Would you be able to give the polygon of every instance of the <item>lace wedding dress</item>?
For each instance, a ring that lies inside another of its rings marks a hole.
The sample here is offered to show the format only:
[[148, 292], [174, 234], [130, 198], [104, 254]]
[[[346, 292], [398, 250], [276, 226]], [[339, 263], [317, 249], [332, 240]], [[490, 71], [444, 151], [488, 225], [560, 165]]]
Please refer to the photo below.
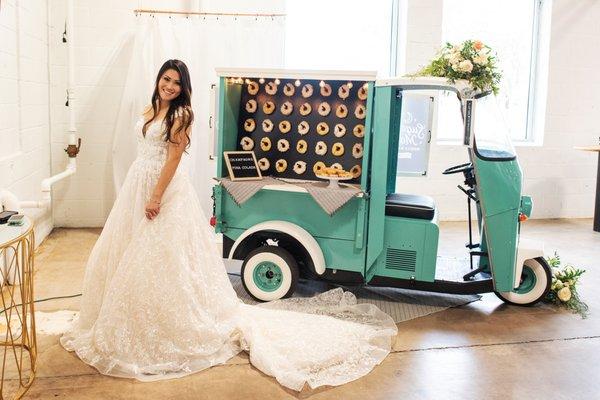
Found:
[[80, 313], [73, 326], [61, 338], [61, 344], [103, 374], [147, 381], [179, 377], [225, 362], [241, 351], [247, 351], [252, 364], [266, 374], [274, 376], [282, 385], [300, 391], [306, 383], [313, 388], [323, 385], [339, 385], [356, 379], [368, 373], [388, 355], [398, 329], [392, 319], [373, 305], [357, 304], [353, 294], [337, 288], [312, 298], [281, 300], [256, 306], [245, 305], [238, 298], [229, 280], [219, 251], [214, 244], [212, 232], [184, 168], [179, 168], [163, 195], [160, 213], [153, 221], [145, 218], [144, 209], [166, 159], [167, 145], [162, 136], [163, 121], [152, 122], [144, 138], [141, 131], [144, 120], [141, 116], [135, 127], [138, 143], [138, 154], [128, 173], [103, 230], [92, 251], [87, 263]]

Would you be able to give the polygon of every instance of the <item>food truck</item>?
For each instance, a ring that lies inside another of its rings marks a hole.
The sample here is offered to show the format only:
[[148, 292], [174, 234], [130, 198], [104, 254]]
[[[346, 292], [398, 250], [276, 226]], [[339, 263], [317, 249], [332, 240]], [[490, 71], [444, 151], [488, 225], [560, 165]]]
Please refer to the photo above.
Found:
[[[320, 280], [346, 285], [381, 286], [457, 294], [494, 292], [505, 302], [520, 305], [534, 305], [547, 294], [551, 281], [551, 270], [544, 258], [542, 245], [520, 236], [520, 224], [532, 214], [532, 199], [522, 194], [522, 172], [506, 131], [502, 126], [493, 93], [474, 90], [463, 80], [452, 83], [443, 78], [403, 77], [376, 80], [374, 73], [363, 72], [219, 69], [216, 179], [221, 181], [213, 187], [215, 231], [223, 234], [223, 257], [243, 260], [241, 278], [246, 291], [256, 300], [267, 301], [292, 296], [300, 278]], [[444, 277], [438, 264], [439, 212], [432, 197], [406, 193], [397, 184], [397, 171], [404, 158], [398, 156], [403, 124], [402, 111], [412, 93], [439, 91], [455, 95], [461, 105], [457, 110], [463, 129], [464, 163], [446, 169], [443, 174], [455, 174], [459, 188], [467, 198], [469, 223], [472, 216], [477, 219], [477, 233], [469, 230], [464, 265], [452, 274], [460, 279]], [[223, 185], [229, 174], [223, 153], [238, 150], [254, 151], [262, 177], [272, 179], [239, 205]], [[337, 180], [336, 174], [325, 174], [336, 169], [344, 171], [347, 182], [341, 186], [354, 191], [352, 196], [333, 213], [327, 212], [316, 200], [307, 184], [322, 187], [323, 180]], [[480, 238], [478, 243], [473, 243], [473, 236]]]

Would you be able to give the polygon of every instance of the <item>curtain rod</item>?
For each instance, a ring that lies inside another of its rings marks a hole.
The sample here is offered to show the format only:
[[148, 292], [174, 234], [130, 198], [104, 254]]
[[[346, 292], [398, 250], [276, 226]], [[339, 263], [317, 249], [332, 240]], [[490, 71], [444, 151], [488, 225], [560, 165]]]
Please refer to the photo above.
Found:
[[256, 13], [218, 13], [204, 12], [182, 11], [161, 10], [145, 9], [135, 9], [134, 12], [136, 14], [148, 13], [149, 14], [166, 14], [189, 15], [212, 16], [223, 16], [246, 17], [285, 17], [287, 14], [278, 14]]

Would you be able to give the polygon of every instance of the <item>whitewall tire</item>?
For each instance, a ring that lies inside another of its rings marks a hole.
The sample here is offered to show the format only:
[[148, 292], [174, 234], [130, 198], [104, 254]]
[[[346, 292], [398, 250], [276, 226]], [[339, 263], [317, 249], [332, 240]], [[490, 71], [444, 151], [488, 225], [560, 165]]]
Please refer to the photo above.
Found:
[[295, 290], [299, 277], [297, 262], [287, 250], [277, 246], [262, 246], [251, 251], [244, 260], [241, 269], [241, 276], [243, 285], [248, 294], [256, 300], [261, 301], [271, 301], [291, 296]]
[[549, 292], [552, 280], [551, 269], [544, 258], [540, 257], [525, 260], [520, 281], [520, 286], [509, 292], [495, 292], [497, 296], [505, 302], [511, 304], [523, 306], [530, 306], [544, 299]]

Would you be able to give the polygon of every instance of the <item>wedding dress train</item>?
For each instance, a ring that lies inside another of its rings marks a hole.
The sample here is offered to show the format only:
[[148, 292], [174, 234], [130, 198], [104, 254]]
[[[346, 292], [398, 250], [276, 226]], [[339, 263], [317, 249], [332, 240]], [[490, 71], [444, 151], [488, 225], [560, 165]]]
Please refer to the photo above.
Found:
[[230, 282], [220, 253], [212, 241], [213, 235], [186, 172], [180, 167], [163, 195], [160, 213], [152, 221], [145, 218], [144, 207], [157, 181], [167, 153], [167, 144], [161, 135], [164, 123], [160, 121], [152, 122], [144, 138], [141, 132], [144, 119], [140, 117], [135, 127], [138, 144], [138, 154], [128, 173], [103, 230], [94, 247], [87, 263], [79, 316], [70, 330], [61, 337], [61, 344], [103, 374], [146, 381], [179, 377], [225, 362], [241, 351], [247, 351], [252, 364], [285, 386], [300, 391], [306, 382], [311, 387], [343, 384], [367, 374], [388, 355], [397, 330], [394, 320], [373, 305], [357, 304], [354, 295], [341, 289], [334, 289], [312, 298], [293, 298], [252, 306], [243, 304], [238, 298]]

